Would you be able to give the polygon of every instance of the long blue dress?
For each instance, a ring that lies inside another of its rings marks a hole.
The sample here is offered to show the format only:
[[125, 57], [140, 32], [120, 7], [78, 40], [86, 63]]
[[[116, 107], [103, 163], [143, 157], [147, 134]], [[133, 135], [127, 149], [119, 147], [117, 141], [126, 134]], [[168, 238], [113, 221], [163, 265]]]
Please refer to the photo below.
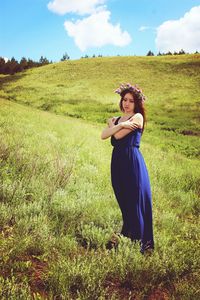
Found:
[[[140, 241], [140, 252], [143, 254], [146, 249], [154, 249], [153, 229], [152, 220], [152, 199], [150, 181], [146, 165], [143, 157], [139, 149], [142, 131], [143, 129], [137, 128], [121, 139], [117, 139], [113, 136], [111, 136], [111, 143], [113, 147], [111, 163], [111, 178], [112, 186], [122, 214], [123, 224], [121, 234], [132, 239], [132, 241]], [[120, 117], [115, 120], [115, 125], [117, 124], [120, 118]]]

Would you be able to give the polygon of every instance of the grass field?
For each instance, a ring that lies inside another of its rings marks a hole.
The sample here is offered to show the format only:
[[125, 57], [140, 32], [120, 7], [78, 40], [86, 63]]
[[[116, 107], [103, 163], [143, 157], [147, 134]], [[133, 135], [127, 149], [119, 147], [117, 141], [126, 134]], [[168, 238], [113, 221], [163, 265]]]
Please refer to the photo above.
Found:
[[[125, 299], [200, 299], [199, 242], [200, 148], [199, 136], [200, 132], [200, 55], [183, 55], [159, 57], [113, 57], [84, 59], [53, 64], [13, 75], [0, 77], [0, 157], [1, 161], [0, 218], [0, 299]], [[140, 85], [148, 98], [146, 105], [148, 122], [141, 141], [141, 150], [149, 172], [152, 190], [155, 250], [152, 255], [140, 255], [138, 244], [132, 244], [128, 238], [122, 238], [117, 250], [108, 251], [105, 246], [113, 234], [121, 229], [121, 215], [111, 187], [110, 176], [110, 160], [112, 148], [109, 140], [103, 142], [99, 137], [108, 117], [120, 115], [117, 95], [113, 93], [120, 83], [129, 81]]]

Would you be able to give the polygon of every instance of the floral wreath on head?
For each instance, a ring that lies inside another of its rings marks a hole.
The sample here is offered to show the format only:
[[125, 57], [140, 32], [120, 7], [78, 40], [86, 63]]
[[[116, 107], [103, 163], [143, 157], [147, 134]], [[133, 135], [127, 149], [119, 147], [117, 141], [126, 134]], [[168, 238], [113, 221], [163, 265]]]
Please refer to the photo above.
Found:
[[126, 84], [121, 84], [120, 87], [115, 90], [115, 93], [119, 94], [120, 95], [121, 95], [123, 91], [127, 90], [127, 92], [130, 91], [134, 93], [137, 97], [139, 100], [144, 101], [146, 100], [146, 98], [144, 94], [143, 95], [142, 91], [136, 83], [134, 86], [129, 83], [124, 83]]

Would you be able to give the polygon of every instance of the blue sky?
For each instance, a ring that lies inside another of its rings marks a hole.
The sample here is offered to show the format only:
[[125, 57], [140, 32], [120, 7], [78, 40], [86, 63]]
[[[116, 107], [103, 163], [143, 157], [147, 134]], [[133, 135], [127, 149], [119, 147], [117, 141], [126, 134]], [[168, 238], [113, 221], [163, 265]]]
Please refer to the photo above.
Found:
[[0, 56], [9, 58], [14, 57], [19, 60], [24, 56], [36, 60], [42, 55], [53, 61], [59, 61], [63, 54], [67, 52], [71, 59], [77, 59], [86, 54], [90, 56], [101, 54], [104, 56], [123, 55], [145, 55], [151, 49], [156, 55], [160, 49], [161, 52], [173, 51], [177, 51], [183, 48], [188, 52], [200, 51], [200, 1], [194, 0], [170, 0], [166, 1], [150, 0], [70, 0], [0, 0]]

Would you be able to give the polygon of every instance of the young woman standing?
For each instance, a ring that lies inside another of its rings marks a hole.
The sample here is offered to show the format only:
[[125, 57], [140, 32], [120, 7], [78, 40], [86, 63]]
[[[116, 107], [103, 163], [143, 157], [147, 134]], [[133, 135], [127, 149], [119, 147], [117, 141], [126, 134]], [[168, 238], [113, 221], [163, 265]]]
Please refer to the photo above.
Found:
[[115, 117], [108, 120], [108, 127], [104, 129], [101, 135], [102, 140], [111, 137], [111, 143], [113, 147], [111, 163], [111, 178], [112, 186], [122, 214], [123, 224], [121, 234], [129, 238], [133, 241], [140, 241], [140, 251], [143, 255], [147, 249], [154, 249], [153, 229], [152, 220], [152, 199], [150, 181], [146, 165], [143, 157], [139, 149], [140, 145], [140, 140], [143, 133], [146, 119], [145, 111], [144, 107], [145, 97], [141, 89], [128, 83], [120, 86], [115, 92], [119, 94], [121, 97], [119, 105], [123, 115], [116, 118]]

